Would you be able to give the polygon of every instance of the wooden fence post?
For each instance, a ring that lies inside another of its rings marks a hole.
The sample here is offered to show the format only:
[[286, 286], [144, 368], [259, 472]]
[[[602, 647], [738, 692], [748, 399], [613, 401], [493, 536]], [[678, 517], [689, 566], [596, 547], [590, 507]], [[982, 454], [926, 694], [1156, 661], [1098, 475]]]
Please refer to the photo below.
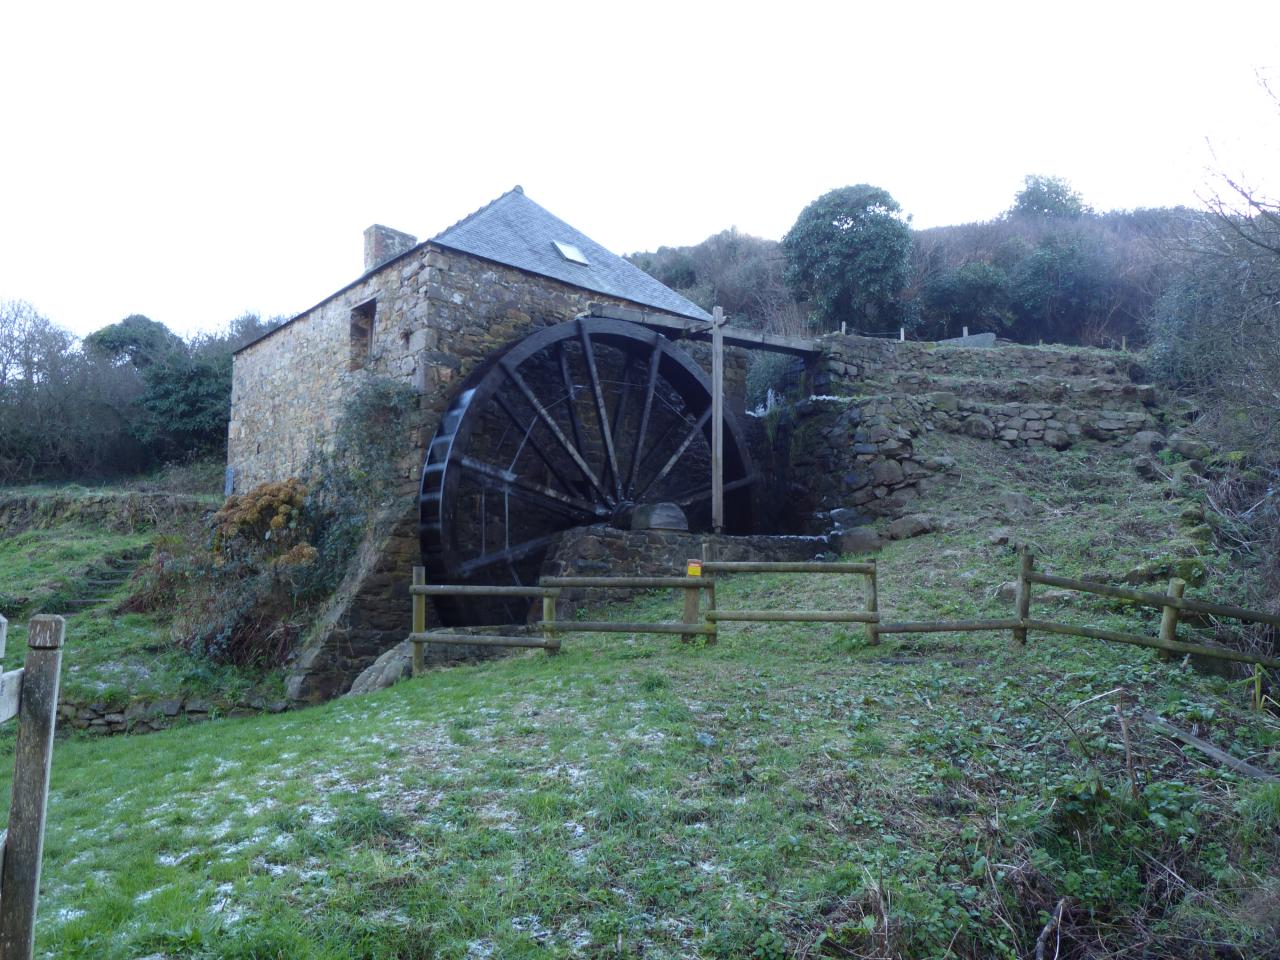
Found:
[[[701, 587], [684, 587], [684, 604], [682, 620], [683, 624], [697, 625], [700, 614], [700, 603]], [[702, 570], [701, 560], [687, 560], [686, 569], [686, 577], [701, 576]], [[681, 634], [682, 642], [688, 643], [693, 641], [697, 634]], [[709, 635], [707, 643], [715, 643], [714, 635]]]
[[[878, 575], [876, 562], [873, 558], [870, 562], [872, 566], [872, 572], [867, 575], [867, 586], [868, 590], [867, 605], [867, 613], [878, 614]], [[865, 625], [868, 644], [873, 646], [879, 643], [878, 623], [870, 622]]]
[[[1160, 639], [1165, 642], [1175, 642], [1177, 625], [1179, 618], [1178, 608], [1173, 606], [1163, 606], [1160, 630]], [[1175, 598], [1182, 598], [1186, 585], [1185, 581], [1176, 577], [1169, 580], [1167, 593]], [[1168, 661], [1173, 659], [1173, 652], [1163, 649], [1158, 652], [1161, 659]]]
[[37, 615], [30, 621], [18, 718], [11, 805], [0, 880], [0, 956], [8, 960], [30, 960], [33, 954], [35, 921], [41, 866], [65, 624], [61, 616]]
[[[412, 633], [418, 635], [426, 632], [426, 596], [414, 593], [412, 597]], [[425, 669], [425, 643], [416, 640], [413, 644], [412, 659], [412, 676], [419, 676]], [[412, 572], [412, 581], [414, 586], [425, 586], [425, 568], [421, 566], [414, 566]]]
[[1019, 550], [1020, 567], [1015, 597], [1016, 601], [1016, 617], [1021, 625], [1013, 628], [1012, 635], [1015, 646], [1025, 646], [1027, 635], [1026, 622], [1029, 618], [1031, 594], [1030, 576], [1032, 572], [1034, 561], [1030, 549], [1024, 545]]
[[549, 655], [560, 653], [561, 642], [559, 633], [554, 630], [554, 626], [556, 619], [556, 596], [546, 592], [542, 599], [542, 610], [543, 632], [544, 641], [547, 645], [546, 649]]
[[[713, 611], [717, 609], [716, 604], [716, 589], [714, 580], [706, 590], [707, 606], [708, 611]], [[710, 561], [714, 559], [711, 555], [712, 551], [709, 542], [704, 539], [701, 547], [702, 559], [704, 566]]]

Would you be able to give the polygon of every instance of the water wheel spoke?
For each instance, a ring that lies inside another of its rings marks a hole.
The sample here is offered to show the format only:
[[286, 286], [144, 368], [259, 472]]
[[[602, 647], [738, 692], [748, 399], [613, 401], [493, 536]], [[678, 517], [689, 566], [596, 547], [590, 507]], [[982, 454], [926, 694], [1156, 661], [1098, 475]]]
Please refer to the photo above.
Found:
[[479, 476], [488, 488], [511, 494], [522, 499], [538, 503], [576, 519], [585, 519], [590, 522], [607, 515], [607, 509], [579, 498], [560, 493], [552, 488], [527, 479], [493, 464], [465, 455], [457, 461], [465, 468]]
[[692, 426], [678, 447], [655, 477], [649, 481], [636, 496], [637, 500], [641, 499], [646, 493], [660, 483], [671, 472], [685, 452], [705, 426], [711, 417], [711, 410], [709, 406]]
[[518, 415], [499, 391], [494, 398], [497, 404], [519, 430], [535, 453], [556, 479], [565, 491], [571, 493], [576, 490], [576, 485], [568, 479], [552, 457], [537, 440], [528, 424], [523, 423]]
[[627, 489], [634, 497], [643, 451], [643, 445], [649, 422], [655, 396], [660, 362], [663, 350], [661, 334], [655, 334], [649, 365], [645, 393], [645, 398], [640, 421], [637, 431], [631, 461]]
[[518, 372], [504, 361], [499, 364], [505, 374], [517, 388], [524, 398], [588, 481], [606, 502], [613, 502], [595, 473], [587, 463], [579, 449], [565, 436], [563, 431]]
[[468, 577], [481, 570], [503, 563], [513, 563], [533, 555], [547, 547], [560, 535], [560, 530], [514, 544], [499, 550], [493, 551], [463, 562], [458, 566], [458, 571], [461, 576]]
[[[632, 358], [629, 354], [625, 359], [618, 390], [612, 420], [612, 434], [614, 438], [621, 438], [632, 386], [630, 381], [633, 364]], [[617, 484], [620, 497], [624, 496], [626, 487], [623, 477], [617, 476]]]
[[608, 468], [612, 476], [616, 499], [622, 500], [622, 490], [614, 446], [612, 430], [610, 426], [604, 395], [601, 388], [594, 350], [590, 336], [585, 326], [579, 323], [579, 335], [582, 343], [584, 360], [587, 368], [590, 385], [594, 396], [597, 416], [605, 448]]
[[569, 367], [567, 355], [562, 341], [556, 344], [556, 358], [566, 395], [566, 402], [574, 442], [579, 450], [586, 450], [586, 445], [575, 397], [575, 389]]

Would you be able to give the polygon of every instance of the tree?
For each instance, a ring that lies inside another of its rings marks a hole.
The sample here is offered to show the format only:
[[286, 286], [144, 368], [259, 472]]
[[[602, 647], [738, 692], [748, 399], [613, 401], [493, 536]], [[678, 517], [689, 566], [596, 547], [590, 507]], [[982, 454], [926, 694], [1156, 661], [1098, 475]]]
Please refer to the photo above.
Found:
[[938, 274], [928, 280], [922, 288], [921, 297], [930, 319], [937, 318], [943, 321], [940, 333], [945, 336], [956, 335], [963, 326], [973, 326], [976, 331], [1003, 331], [1013, 320], [1009, 307], [1009, 280], [1004, 271], [987, 263], [978, 261], [967, 263], [955, 269]]
[[139, 314], [133, 314], [120, 321], [94, 332], [84, 339], [84, 346], [90, 352], [116, 363], [127, 362], [140, 371], [164, 360], [172, 353], [187, 351], [184, 342], [163, 324]]
[[824, 327], [834, 328], [847, 319], [856, 325], [881, 323], [897, 318], [900, 293], [907, 280], [911, 241], [909, 218], [902, 217], [900, 205], [884, 189], [863, 183], [830, 191], [807, 206], [781, 242], [787, 260], [786, 281], [799, 298], [811, 301], [817, 321]]
[[1011, 278], [1010, 294], [1013, 310], [1019, 321], [1018, 336], [1031, 343], [1038, 338], [1060, 342], [1079, 342], [1079, 333], [1091, 319], [1108, 310], [1108, 277], [1097, 246], [1079, 235], [1047, 236], [1032, 253], [1019, 263]]
[[1043, 219], [1075, 219], [1092, 212], [1078, 192], [1063, 178], [1033, 174], [1025, 176], [1023, 189], [1017, 194], [1012, 208], [1008, 211], [1008, 215]]

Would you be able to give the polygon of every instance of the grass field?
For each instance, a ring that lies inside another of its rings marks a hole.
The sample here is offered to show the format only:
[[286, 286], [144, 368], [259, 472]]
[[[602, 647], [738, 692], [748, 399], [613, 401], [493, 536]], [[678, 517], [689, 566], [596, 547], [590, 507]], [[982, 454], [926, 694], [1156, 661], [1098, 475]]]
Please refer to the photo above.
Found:
[[[1280, 788], [1243, 781], [1138, 724], [1131, 728], [1137, 790], [1128, 775], [1114, 692], [1261, 765], [1280, 770], [1280, 722], [1248, 710], [1245, 689], [1142, 650], [1034, 634], [1025, 652], [1012, 648], [1008, 633], [895, 638], [868, 648], [861, 627], [761, 625], [723, 628], [718, 646], [685, 646], [672, 637], [570, 636], [560, 657], [534, 653], [436, 671], [383, 692], [284, 715], [222, 721], [142, 736], [58, 742], [37, 945], [41, 956], [109, 960], [145, 958], [814, 957], [1025, 957], [1064, 896], [1063, 956], [1272, 956], [1280, 922]], [[901, 620], [999, 615], [1010, 609], [994, 588], [1015, 575], [1012, 549], [990, 543], [992, 527], [1012, 526], [1038, 549], [1045, 565], [1067, 573], [1114, 572], [1177, 552], [1187, 501], [1134, 485], [1121, 459], [1006, 457], [948, 440], [962, 467], [960, 483], [929, 504], [943, 531], [890, 545], [881, 556], [881, 611]], [[721, 607], [839, 607], [861, 588], [859, 578], [742, 576], [721, 584]], [[1053, 617], [1154, 632], [1155, 617], [1117, 604], [1059, 603]], [[677, 600], [659, 594], [607, 612], [616, 619], [674, 619]], [[999, 504], [1009, 490], [1032, 498], [1031, 514], [1011, 524]], [[1222, 557], [1204, 555], [1214, 591], [1234, 584]]]
[[[167, 618], [150, 614], [122, 613], [117, 609], [134, 587], [128, 576], [168, 530], [151, 522], [112, 525], [74, 517], [0, 536], [0, 613], [9, 619], [9, 655], [6, 666], [16, 665], [24, 644], [27, 619], [36, 612], [64, 614], [73, 642], [67, 648], [62, 679], [63, 699], [80, 704], [96, 703], [120, 710], [133, 701], [189, 696], [237, 699], [252, 692], [273, 699], [280, 695], [282, 683], [275, 673], [226, 668], [192, 656], [179, 646]], [[113, 491], [60, 488], [28, 488], [8, 494], [39, 497], [42, 491], [65, 500], [78, 494], [105, 496]]]

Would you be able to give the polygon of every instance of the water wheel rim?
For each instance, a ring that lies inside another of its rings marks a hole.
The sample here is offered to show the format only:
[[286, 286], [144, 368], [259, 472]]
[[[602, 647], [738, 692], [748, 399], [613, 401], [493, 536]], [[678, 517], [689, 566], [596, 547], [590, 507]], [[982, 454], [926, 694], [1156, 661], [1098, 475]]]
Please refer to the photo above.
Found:
[[[710, 378], [689, 355], [660, 334], [634, 323], [604, 318], [580, 318], [538, 330], [492, 356], [464, 381], [445, 412], [424, 458], [420, 492], [420, 542], [430, 580], [443, 583], [522, 582], [513, 557], [476, 557], [456, 541], [463, 521], [450, 513], [458, 508], [460, 483], [479, 472], [489, 474], [480, 485], [493, 484], [521, 497], [540, 498], [543, 507], [577, 516], [543, 537], [519, 544], [525, 565], [551, 545], [565, 529], [606, 521], [621, 501], [642, 491], [646, 456], [660, 448], [656, 442], [645, 451], [647, 425], [659, 381], [681, 398], [687, 411], [703, 408], [695, 429], [684, 435], [687, 442], [699, 435], [710, 448]], [[543, 447], [532, 446], [551, 474], [557, 469], [548, 448], [559, 449], [561, 471], [569, 461], [582, 483], [557, 475], [560, 491], [523, 483], [516, 477], [493, 476], [502, 464], [468, 462], [476, 428], [496, 409], [504, 409], [513, 425], [521, 422], [506, 394], [513, 394], [526, 404], [525, 416], [532, 414], [526, 440], [540, 428]], [[588, 425], [577, 421], [579, 403], [566, 373], [566, 397], [538, 397], [520, 371], [545, 373], [549, 362], [565, 363], [566, 345], [576, 343], [584, 363], [596, 414], [594, 425], [601, 434], [604, 454], [601, 470], [567, 452], [582, 446], [581, 433]], [[611, 434], [605, 391], [592, 352], [600, 348], [621, 351], [624, 357], [623, 391], [615, 402], [615, 428], [630, 394], [626, 389], [633, 360], [641, 365], [643, 406], [630, 449], [620, 449]], [[754, 476], [747, 447], [735, 418], [726, 409], [724, 437], [727, 529], [742, 533], [750, 526], [750, 484]], [[475, 602], [441, 603], [441, 616], [455, 625], [474, 621]], [[568, 423], [561, 423], [546, 409], [567, 400]], [[709, 498], [709, 476], [703, 497], [698, 489], [689, 493], [693, 502]], [[501, 575], [483, 573], [476, 564], [502, 568]], [[513, 603], [507, 614], [516, 620], [525, 617]], [[572, 496], [584, 486], [591, 496]], [[547, 505], [558, 498], [560, 507]]]

